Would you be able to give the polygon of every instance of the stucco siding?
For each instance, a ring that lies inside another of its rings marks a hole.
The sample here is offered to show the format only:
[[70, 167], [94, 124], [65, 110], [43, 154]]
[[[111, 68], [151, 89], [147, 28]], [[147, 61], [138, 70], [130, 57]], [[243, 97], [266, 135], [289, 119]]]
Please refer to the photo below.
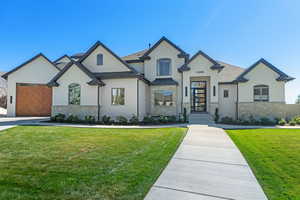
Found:
[[80, 105], [97, 105], [97, 86], [91, 86], [87, 84], [87, 83], [92, 80], [82, 71], [76, 65], [72, 65], [68, 71], [63, 74], [63, 76], [56, 82], [60, 85], [57, 87], [53, 87], [53, 105], [67, 105], [69, 104], [68, 99], [68, 88], [70, 84], [75, 83], [79, 84], [81, 89], [80, 101]]
[[[130, 71], [126, 66], [117, 59], [109, 52], [100, 45], [82, 62], [91, 72], [113, 72]], [[97, 55], [99, 54], [103, 54], [103, 65], [97, 65]]]
[[245, 78], [250, 80], [244, 83], [239, 83], [239, 102], [253, 102], [254, 100], [253, 88], [255, 85], [259, 85], [263, 84], [269, 86], [269, 101], [272, 102], [285, 102], [285, 84], [283, 81], [279, 81], [275, 80], [280, 76], [275, 72], [267, 67], [262, 63], [258, 64], [253, 70], [246, 74]]
[[137, 72], [144, 74], [144, 63], [142, 62], [138, 62], [140, 63], [130, 63], [129, 65], [134, 68]]
[[[133, 115], [137, 115], [137, 79], [135, 78], [128, 79], [130, 78], [126, 79], [112, 79], [102, 80], [105, 84], [105, 86], [100, 88], [100, 103], [101, 107], [100, 112], [101, 116], [105, 115], [110, 116], [114, 118], [117, 116], [123, 116], [129, 118], [133, 117], [131, 116]], [[111, 94], [112, 88], [124, 88], [125, 90], [125, 105], [112, 105], [111, 98]]]
[[[57, 69], [50, 63], [44, 58], [41, 56], [9, 75], [7, 79], [8, 88], [7, 90], [8, 94], [7, 113], [8, 116], [15, 116], [16, 98], [16, 83], [21, 83], [42, 84], [46, 84], [60, 71]], [[10, 103], [10, 96], [12, 96], [12, 103]]]
[[[236, 118], [236, 110], [237, 92], [237, 86], [232, 84], [228, 84], [224, 85], [219, 85], [219, 111], [220, 117], [229, 117]], [[224, 96], [224, 90], [228, 90], [229, 95], [226, 99]]]
[[139, 100], [139, 119], [142, 120], [149, 112], [150, 101], [149, 98], [149, 92], [150, 94], [149, 86], [142, 81], [138, 80], [139, 82], [139, 92], [138, 96]]
[[[190, 63], [189, 64], [190, 70], [188, 71], [184, 71], [183, 74], [183, 88], [188, 87], [190, 91], [190, 82], [191, 78], [204, 77], [210, 77], [209, 82], [209, 90], [212, 91], [213, 86], [215, 86], [217, 92], [218, 90], [218, 77], [219, 75], [217, 70], [211, 70], [210, 68], [213, 64], [207, 59], [201, 55], [199, 55]], [[212, 92], [209, 93], [209, 101], [214, 103], [218, 103], [218, 94], [216, 91], [216, 93], [215, 97]], [[183, 97], [183, 102], [186, 103], [190, 101], [190, 92], [188, 92], [188, 95]]]

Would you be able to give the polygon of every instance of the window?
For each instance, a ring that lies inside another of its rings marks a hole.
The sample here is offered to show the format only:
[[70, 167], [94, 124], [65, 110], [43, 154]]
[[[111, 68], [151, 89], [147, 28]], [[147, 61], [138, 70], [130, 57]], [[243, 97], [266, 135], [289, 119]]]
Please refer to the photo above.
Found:
[[187, 98], [188, 94], [188, 87], [185, 87], [185, 95]]
[[160, 106], [173, 106], [174, 102], [173, 104], [173, 92], [168, 90], [157, 90], [156, 92], [155, 90], [154, 97], [155, 105]]
[[103, 65], [103, 54], [98, 54], [97, 57], [97, 65]]
[[81, 97], [80, 92], [81, 92], [80, 89], [80, 85], [76, 83], [71, 83], [73, 84], [70, 84], [68, 88], [69, 90], [69, 104], [72, 105], [80, 105], [80, 95]]
[[213, 96], [216, 96], [216, 86], [213, 86]]
[[13, 102], [13, 98], [14, 97], [10, 96], [10, 104], [14, 103]]
[[125, 89], [123, 88], [112, 88], [112, 93], [111, 97], [112, 101], [112, 105], [124, 105], [125, 103]]
[[254, 101], [269, 101], [269, 87], [266, 85], [256, 85], [258, 86], [254, 86]]
[[160, 58], [157, 62], [157, 75], [160, 76], [167, 76], [171, 75], [171, 59], [165, 58], [161, 59]]
[[224, 90], [224, 95], [223, 93], [224, 97], [224, 98], [228, 98], [229, 96], [229, 90]]

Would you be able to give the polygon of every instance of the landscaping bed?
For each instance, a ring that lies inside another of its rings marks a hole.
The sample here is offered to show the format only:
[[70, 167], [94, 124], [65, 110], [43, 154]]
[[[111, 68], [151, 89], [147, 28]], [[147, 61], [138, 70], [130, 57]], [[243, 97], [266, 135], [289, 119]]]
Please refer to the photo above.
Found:
[[142, 200], [172, 156], [186, 133], [186, 128], [140, 129], [105, 129], [35, 126], [20, 126], [0, 132], [0, 199], [12, 199], [16, 200], [31, 199], [54, 200], [52, 199], [93, 200], [99, 199], [112, 200]]
[[270, 200], [300, 200], [300, 133], [300, 129], [247, 129], [245, 130], [227, 130], [227, 132], [232, 139], [242, 152]]

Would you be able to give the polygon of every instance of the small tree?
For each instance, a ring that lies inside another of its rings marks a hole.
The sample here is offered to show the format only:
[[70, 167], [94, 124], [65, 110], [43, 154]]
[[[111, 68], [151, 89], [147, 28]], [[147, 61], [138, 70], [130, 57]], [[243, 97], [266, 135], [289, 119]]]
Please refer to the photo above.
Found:
[[295, 103], [298, 104], [300, 104], [300, 95], [298, 95], [298, 96]]

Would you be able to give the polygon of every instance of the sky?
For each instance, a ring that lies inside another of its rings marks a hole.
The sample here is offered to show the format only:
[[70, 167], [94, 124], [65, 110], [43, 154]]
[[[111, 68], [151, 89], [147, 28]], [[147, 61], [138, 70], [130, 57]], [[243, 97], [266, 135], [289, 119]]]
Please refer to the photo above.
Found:
[[11, 0], [1, 2], [0, 13], [0, 71], [7, 72], [40, 52], [44, 53], [49, 59], [53, 60], [65, 54], [72, 54], [85, 51], [98, 40], [104, 43], [118, 55], [123, 56], [147, 48], [149, 43], [153, 44], [163, 36], [165, 36], [186, 51], [192, 55], [199, 50], [205, 51], [211, 58], [247, 68], [259, 59], [264, 58], [283, 71], [296, 79], [286, 84], [286, 103], [294, 103], [300, 90], [300, 0], [294, 0], [163, 0], [152, 0], [148, 1], [134, 0], [112, 0], [108, 1], [96, 0], [68, 0], [34, 1]]

